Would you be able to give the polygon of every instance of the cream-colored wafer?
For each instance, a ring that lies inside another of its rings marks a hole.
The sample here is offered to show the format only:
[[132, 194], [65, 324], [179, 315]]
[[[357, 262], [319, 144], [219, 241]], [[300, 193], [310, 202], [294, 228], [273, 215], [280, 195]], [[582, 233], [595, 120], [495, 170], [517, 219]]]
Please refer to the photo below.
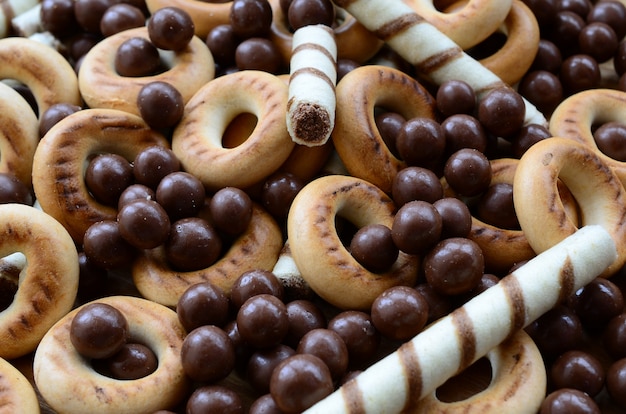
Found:
[[281, 282], [284, 288], [291, 293], [299, 297], [302, 296], [307, 296], [312, 292], [310, 287], [302, 275], [292, 255], [288, 239], [284, 245], [274, 266], [272, 272]]
[[28, 37], [42, 30], [41, 21], [41, 3], [38, 3], [29, 9], [11, 19], [11, 24], [12, 32], [17, 36]]
[[38, 6], [40, 2], [39, 0], [0, 0], [0, 38], [6, 37], [11, 33], [12, 25], [12, 20]]
[[445, 317], [434, 323], [396, 351], [369, 368], [335, 392], [309, 409], [305, 413], [390, 413], [411, 412], [414, 403], [434, 391], [447, 380], [486, 354], [492, 349], [592, 280], [616, 260], [617, 255], [613, 239], [602, 226], [592, 225], [582, 228], [557, 245], [537, 256], [504, 278], [496, 285], [488, 289]]
[[[507, 85], [500, 78], [463, 51], [460, 47], [401, 0], [334, 0], [336, 5], [344, 8], [366, 27], [386, 42], [389, 46], [410, 63], [422, 74], [438, 85], [452, 79], [465, 81], [474, 89], [479, 100], [492, 90]], [[547, 125], [545, 117], [530, 102], [524, 100], [526, 109], [525, 124], [533, 123]]]
[[317, 146], [326, 143], [334, 127], [336, 101], [335, 97], [337, 53], [337, 48], [334, 33], [327, 25], [309, 25], [297, 29], [293, 35], [292, 52], [290, 63], [290, 74], [286, 124], [292, 140], [298, 144], [310, 146]]

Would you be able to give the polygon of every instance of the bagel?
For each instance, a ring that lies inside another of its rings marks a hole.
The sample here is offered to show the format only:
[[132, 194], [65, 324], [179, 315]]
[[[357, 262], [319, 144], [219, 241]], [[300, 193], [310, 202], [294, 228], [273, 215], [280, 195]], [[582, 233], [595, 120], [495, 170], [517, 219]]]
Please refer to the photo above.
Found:
[[39, 142], [38, 121], [37, 117], [26, 100], [10, 86], [0, 82], [0, 171], [14, 174], [21, 182], [30, 187], [33, 161], [36, 148]]
[[6, 309], [0, 312], [0, 358], [11, 359], [26, 355], [34, 350], [50, 327], [71, 310], [76, 298], [79, 277], [78, 254], [73, 241], [66, 230], [52, 217], [33, 207], [20, 204], [2, 204], [0, 208], [0, 256], [4, 257], [17, 252], [22, 253], [26, 262], [17, 265], [20, 269], [18, 288], [13, 300]]
[[[360, 63], [364, 63], [376, 55], [376, 53], [383, 47], [383, 42], [367, 29], [356, 19], [343, 9], [335, 7], [337, 25], [332, 27], [337, 45], [337, 59], [348, 59]], [[292, 52], [293, 32], [289, 26], [288, 20], [280, 5], [280, 0], [270, 0], [273, 16], [269, 38], [276, 45], [285, 64], [290, 62]]]
[[513, 0], [471, 0], [466, 2], [460, 7], [454, 7], [453, 10], [441, 11], [436, 7], [433, 0], [402, 0], [414, 11], [464, 49], [475, 46], [496, 31], [509, 13], [512, 6]]
[[335, 227], [335, 219], [338, 215], [346, 219], [359, 228], [369, 224], [382, 224], [391, 229], [395, 210], [394, 202], [381, 190], [367, 181], [354, 177], [335, 175], [329, 175], [311, 181], [295, 197], [288, 215], [287, 226], [288, 239], [293, 259], [303, 278], [313, 291], [329, 303], [341, 309], [369, 309], [376, 297], [388, 288], [398, 285], [412, 286], [416, 283], [419, 257], [401, 253], [390, 270], [379, 274], [372, 273], [359, 264], [342, 243]]
[[577, 93], [567, 98], [559, 104], [551, 116], [549, 126], [549, 130], [552, 135], [571, 139], [581, 143], [592, 149], [602, 161], [610, 167], [619, 178], [622, 184], [626, 185], [626, 163], [612, 158], [603, 153], [598, 147], [593, 135], [592, 128], [612, 121], [622, 122], [626, 117], [626, 92], [608, 89], [594, 89]]
[[338, 82], [336, 90], [336, 112], [335, 127], [331, 135], [336, 151], [351, 175], [368, 181], [389, 194], [391, 190], [393, 179], [401, 169], [406, 168], [406, 163], [394, 156], [384, 142], [375, 122], [375, 109], [380, 108], [399, 113], [406, 119], [420, 117], [435, 118], [436, 111], [435, 100], [421, 84], [406, 74], [396, 69], [375, 65], [369, 65], [357, 68], [351, 71]]
[[152, 76], [132, 77], [121, 76], [115, 70], [115, 57], [118, 49], [122, 43], [131, 38], [138, 37], [149, 39], [147, 26], [123, 31], [108, 37], [97, 43], [85, 56], [79, 70], [78, 81], [80, 92], [86, 104], [91, 108], [104, 108], [122, 110], [136, 115], [140, 115], [137, 103], [137, 97], [142, 87], [149, 83], [157, 81], [165, 82], [176, 88], [181, 94], [185, 104], [200, 87], [214, 78], [215, 72], [215, 65], [212, 55], [204, 41], [195, 36], [191, 40], [185, 49], [177, 52], [161, 51], [162, 60], [166, 61], [168, 70]]
[[260, 207], [254, 203], [251, 221], [246, 231], [236, 239], [225, 254], [215, 263], [207, 268], [195, 271], [181, 272], [172, 269], [168, 264], [163, 247], [143, 251], [133, 263], [132, 268], [132, 275], [135, 285], [143, 297], [167, 306], [176, 306], [178, 300], [187, 288], [194, 284], [206, 281], [210, 281], [228, 294], [235, 280], [246, 271], [256, 269], [272, 270], [277, 260], [283, 245], [282, 234], [280, 229], [271, 216]]
[[81, 243], [85, 232], [94, 222], [117, 218], [117, 208], [104, 205], [95, 200], [87, 188], [83, 177], [87, 162], [91, 156], [102, 153], [117, 153], [132, 162], [137, 154], [145, 148], [156, 145], [165, 146], [169, 145], [164, 136], [152, 129], [139, 117], [123, 111], [108, 109], [85, 109], [72, 114], [53, 126], [41, 140], [35, 152], [33, 163], [33, 188], [41, 208], [61, 223], [77, 243]]
[[508, 412], [536, 414], [545, 396], [547, 379], [546, 369], [541, 354], [533, 341], [523, 330], [519, 330], [510, 338], [488, 352], [485, 356], [491, 365], [491, 380], [487, 388], [463, 400], [451, 402], [445, 402], [434, 392], [420, 400], [410, 412], [417, 413], [428, 413], [443, 412], [452, 414], [493, 413], [503, 413]]
[[567, 187], [575, 198], [580, 209], [580, 225], [598, 224], [605, 228], [614, 240], [618, 254], [617, 260], [609, 266], [602, 276], [608, 277], [621, 268], [626, 260], [626, 191], [617, 176], [602, 160], [598, 155], [587, 146], [568, 138], [552, 137], [541, 141], [530, 147], [521, 158], [514, 177], [513, 192], [515, 210], [522, 230], [535, 253], [541, 253], [575, 232], [579, 224], [572, 222], [565, 211], [557, 190], [557, 179], [561, 180]]
[[211, 30], [215, 27], [222, 24], [230, 24], [230, 12], [232, 1], [210, 2], [206, 2], [194, 0], [146, 0], [146, 4], [150, 13], [153, 14], [157, 10], [166, 7], [176, 7], [186, 11], [193, 20], [196, 36], [205, 40]]
[[130, 414], [153, 413], [157, 410], [171, 408], [183, 399], [188, 389], [188, 380], [183, 371], [180, 355], [183, 341], [186, 333], [174, 311], [168, 308], [144, 299], [127, 296], [113, 296], [100, 299], [95, 302], [109, 304], [122, 312], [129, 324], [129, 334], [132, 341], [146, 345], [156, 354], [158, 365], [156, 371], [147, 376], [134, 380], [119, 380], [102, 375], [95, 371], [87, 359], [80, 355], [70, 341], [70, 328], [73, 318], [82, 306], [67, 314], [47, 332], [35, 353], [33, 364], [34, 381], [44, 400], [55, 410], [68, 414], [94, 412], [101, 413]]
[[[267, 72], [248, 70], [219, 77], [203, 86], [185, 106], [183, 117], [173, 132], [172, 149], [179, 159], [185, 170], [199, 178], [208, 190], [216, 190], [228, 186], [245, 188], [257, 183], [279, 169], [289, 156], [295, 145], [288, 133], [286, 125], [286, 113], [288, 94], [288, 88], [283, 80]], [[233, 119], [243, 113], [250, 113], [257, 117], [257, 123], [251, 134], [243, 143], [232, 148], [225, 148], [222, 140], [225, 131]]]
[[76, 105], [82, 105], [82, 100], [79, 91], [77, 78], [74, 70], [67, 60], [58, 52], [52, 48], [34, 40], [20, 37], [10, 37], [0, 39], [0, 79], [10, 79], [18, 81], [28, 87], [32, 93], [37, 104], [39, 117], [51, 106], [58, 103], [66, 103]]
[[0, 414], [12, 414], [19, 412], [37, 414], [41, 411], [36, 393], [32, 385], [26, 377], [15, 367], [5, 359], [0, 358]]

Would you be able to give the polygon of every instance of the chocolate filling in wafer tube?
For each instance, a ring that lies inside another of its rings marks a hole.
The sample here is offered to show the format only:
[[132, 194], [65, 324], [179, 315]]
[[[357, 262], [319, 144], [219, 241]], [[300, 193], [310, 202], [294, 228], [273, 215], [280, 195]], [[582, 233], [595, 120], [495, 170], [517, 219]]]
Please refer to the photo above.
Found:
[[[310, 408], [306, 413], [382, 413], [397, 413], [410, 411], [413, 404], [433, 391], [448, 379], [484, 355], [491, 349], [527, 325], [603, 272], [617, 257], [614, 241], [601, 226], [586, 226], [557, 245], [534, 258], [504, 278], [499, 283], [432, 325], [392, 354], [372, 366], [328, 397]], [[534, 407], [518, 407], [525, 412], [536, 412], [538, 405]]]

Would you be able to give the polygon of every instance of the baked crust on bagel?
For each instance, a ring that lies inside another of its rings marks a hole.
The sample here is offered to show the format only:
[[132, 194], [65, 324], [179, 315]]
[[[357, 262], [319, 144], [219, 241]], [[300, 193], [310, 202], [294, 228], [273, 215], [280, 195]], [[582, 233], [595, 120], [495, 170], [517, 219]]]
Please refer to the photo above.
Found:
[[406, 168], [406, 163], [393, 155], [384, 142], [375, 122], [375, 110], [381, 108], [401, 114], [406, 119], [421, 117], [435, 118], [435, 100], [420, 83], [399, 70], [383, 66], [369, 65], [354, 69], [342, 78], [337, 85], [336, 92], [337, 105], [335, 124], [332, 139], [336, 150], [350, 174], [368, 181], [389, 194], [391, 190], [393, 179], [401, 169]]
[[0, 358], [0, 414], [13, 414], [19, 412], [36, 414], [40, 413], [40, 408], [38, 399], [35, 391], [32, 385], [26, 377], [15, 367], [5, 359]]
[[[538, 254], [546, 250], [572, 234], [581, 226], [593, 224], [601, 225], [612, 237], [616, 245], [618, 258], [601, 276], [609, 277], [622, 267], [626, 261], [626, 191], [617, 176], [590, 147], [568, 138], [553, 137], [538, 142], [529, 148], [521, 158], [516, 171], [513, 185], [514, 205], [521, 228], [534, 251]], [[577, 202], [580, 209], [580, 225], [571, 221], [558, 194], [557, 179], [561, 180], [568, 188]]]
[[61, 223], [77, 243], [82, 242], [84, 234], [91, 224], [102, 220], [116, 219], [117, 209], [100, 203], [93, 198], [84, 182], [84, 174], [89, 157], [102, 153], [114, 153], [122, 156], [131, 162], [140, 151], [150, 146], [158, 145], [168, 147], [168, 143], [164, 136], [152, 129], [139, 117], [123, 111], [108, 109], [85, 109], [77, 112], [65, 118], [48, 131], [36, 149], [33, 164], [33, 187], [37, 198], [43, 210]]
[[157, 10], [166, 7], [177, 7], [187, 12], [192, 19], [195, 29], [195, 33], [199, 38], [204, 39], [213, 28], [221, 24], [230, 24], [229, 18], [232, 1], [212, 2], [193, 0], [146, 0], [146, 4], [151, 15]]
[[[337, 59], [349, 59], [360, 63], [364, 63], [375, 55], [382, 47], [384, 43], [368, 30], [352, 16], [343, 9], [336, 7], [337, 25], [333, 26], [333, 30], [337, 45]], [[288, 64], [292, 54], [292, 48], [293, 32], [289, 27], [288, 20], [280, 5], [280, 0], [270, 0], [273, 14], [273, 20], [269, 37], [277, 47], [283, 59], [284, 63]]]
[[551, 116], [549, 125], [549, 129], [552, 135], [572, 139], [585, 145], [592, 149], [602, 161], [608, 165], [619, 178], [622, 184], [626, 185], [626, 163], [612, 158], [603, 153], [598, 147], [592, 132], [593, 128], [612, 121], [623, 122], [626, 117], [626, 92], [609, 89], [594, 89], [577, 93], [567, 98], [559, 104]]
[[418, 402], [413, 413], [419, 413], [482, 414], [512, 412], [523, 414], [533, 414], [537, 412], [545, 396], [547, 379], [546, 370], [541, 354], [533, 340], [522, 330], [518, 330], [513, 336], [490, 351], [485, 355], [491, 366], [492, 378], [487, 388], [463, 400], [451, 402], [444, 402], [435, 392], [425, 397]]
[[[288, 91], [287, 86], [282, 79], [263, 71], [247, 70], [219, 77], [203, 86], [186, 105], [183, 117], [174, 131], [172, 142], [172, 149], [179, 159], [185, 170], [199, 178], [208, 190], [216, 190], [228, 186], [243, 188], [252, 186], [279, 169], [289, 156], [295, 145], [287, 132], [285, 116], [287, 105]], [[249, 113], [257, 117], [257, 123], [249, 137], [241, 144], [231, 148], [224, 147], [223, 134], [233, 119], [243, 113]]]
[[158, 361], [158, 368], [152, 374], [135, 380], [119, 380], [102, 375], [95, 371], [88, 360], [79, 354], [72, 344], [70, 338], [70, 328], [72, 320], [81, 307], [70, 312], [51, 328], [42, 340], [35, 354], [33, 368], [35, 384], [45, 400], [51, 407], [59, 412], [74, 414], [91, 412], [118, 414], [126, 413], [130, 414], [153, 413], [162, 409], [170, 409], [185, 397], [188, 387], [188, 380], [183, 371], [180, 355], [183, 341], [186, 333], [173, 310], [145, 299], [127, 296], [113, 296], [92, 301], [113, 306], [123, 314], [128, 322], [131, 341], [147, 345], [155, 354]]
[[135, 285], [144, 297], [158, 303], [168, 306], [176, 306], [178, 300], [187, 288], [194, 284], [209, 281], [217, 286], [228, 294], [235, 280], [246, 271], [256, 269], [272, 270], [283, 246], [282, 233], [273, 218], [258, 205], [254, 203], [252, 218], [247, 230], [234, 241], [226, 253], [215, 263], [207, 268], [194, 271], [183, 272], [175, 270], [168, 264], [163, 247], [143, 251], [132, 265], [132, 274]]
[[419, 258], [401, 252], [390, 270], [379, 274], [372, 273], [359, 264], [342, 243], [335, 227], [335, 219], [338, 215], [346, 219], [359, 228], [369, 224], [381, 224], [391, 228], [395, 210], [394, 202], [381, 190], [367, 181], [354, 177], [335, 175], [329, 175], [311, 181], [299, 192], [292, 204], [288, 217], [287, 227], [289, 244], [292, 256], [303, 278], [318, 295], [331, 304], [342, 309], [369, 309], [375, 298], [386, 289], [398, 285], [412, 286], [416, 282]]
[[[462, 48], [466, 49], [476, 45], [488, 37], [497, 30], [508, 14], [511, 8], [512, 0], [472, 0], [465, 2], [463, 6], [448, 12], [438, 10], [435, 6], [433, 0], [402, 0], [408, 5], [419, 15], [445, 34]], [[456, 2], [448, 1], [449, 5]]]
[[214, 78], [215, 72], [215, 65], [212, 55], [205, 42], [196, 36], [192, 38], [186, 48], [178, 52], [162, 51], [162, 59], [166, 61], [167, 70], [152, 76], [128, 77], [119, 75], [115, 69], [115, 56], [120, 45], [125, 41], [134, 37], [149, 39], [147, 27], [142, 27], [124, 31], [108, 37], [96, 44], [85, 56], [80, 68], [78, 76], [78, 83], [82, 97], [90, 108], [104, 108], [122, 110], [139, 116], [137, 101], [139, 92], [143, 86], [151, 82], [158, 81], [165, 82], [175, 87], [181, 94], [185, 104], [200, 87]]
[[21, 37], [10, 37], [0, 39], [0, 79], [13, 79], [27, 86], [32, 93], [37, 103], [39, 115], [43, 114], [49, 107], [57, 103], [66, 103], [76, 105], [82, 105], [82, 100], [79, 91], [77, 78], [74, 70], [67, 60], [58, 52], [52, 48], [34, 40]]
[[53, 218], [36, 208], [20, 204], [2, 204], [0, 208], [0, 256], [4, 257], [18, 252], [24, 255], [25, 263], [19, 275], [18, 289], [11, 304], [0, 313], [0, 358], [11, 359], [25, 355], [34, 350], [50, 327], [71, 310], [76, 298], [79, 277], [78, 254], [73, 241], [66, 230]]

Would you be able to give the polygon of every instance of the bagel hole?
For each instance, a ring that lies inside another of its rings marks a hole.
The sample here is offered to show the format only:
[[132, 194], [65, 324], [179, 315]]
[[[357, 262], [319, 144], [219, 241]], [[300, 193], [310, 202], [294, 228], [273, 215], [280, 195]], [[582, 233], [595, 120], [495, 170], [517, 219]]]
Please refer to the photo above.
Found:
[[349, 220], [339, 215], [335, 215], [335, 227], [340, 240], [345, 248], [349, 249], [350, 244], [355, 234], [359, 229], [356, 225]]
[[476, 60], [481, 60], [489, 57], [493, 55], [499, 51], [505, 44], [508, 38], [505, 34], [499, 31], [496, 31], [481, 42], [475, 46], [474, 46], [464, 51]]
[[0, 312], [3, 311], [9, 307], [13, 301], [19, 286], [19, 276], [26, 264], [25, 257], [23, 254], [18, 252], [7, 256], [0, 259]]
[[8, 86], [12, 88], [22, 96], [32, 109], [36, 116], [39, 116], [39, 112], [38, 105], [36, 101], [35, 97], [30, 88], [25, 84], [17, 80], [11, 79], [4, 79], [1, 81]]
[[460, 373], [448, 380], [436, 390], [436, 397], [441, 401], [445, 403], [451, 403], [465, 400], [487, 389], [492, 380], [492, 367], [488, 358], [484, 357], [479, 359]]
[[434, 0], [433, 5], [436, 10], [443, 13], [452, 13], [457, 11], [463, 8], [467, 5], [467, 1], [447, 0]]
[[222, 137], [222, 144], [224, 148], [234, 148], [242, 144], [252, 133], [258, 122], [258, 118], [252, 113], [241, 113], [234, 117], [225, 130]]

